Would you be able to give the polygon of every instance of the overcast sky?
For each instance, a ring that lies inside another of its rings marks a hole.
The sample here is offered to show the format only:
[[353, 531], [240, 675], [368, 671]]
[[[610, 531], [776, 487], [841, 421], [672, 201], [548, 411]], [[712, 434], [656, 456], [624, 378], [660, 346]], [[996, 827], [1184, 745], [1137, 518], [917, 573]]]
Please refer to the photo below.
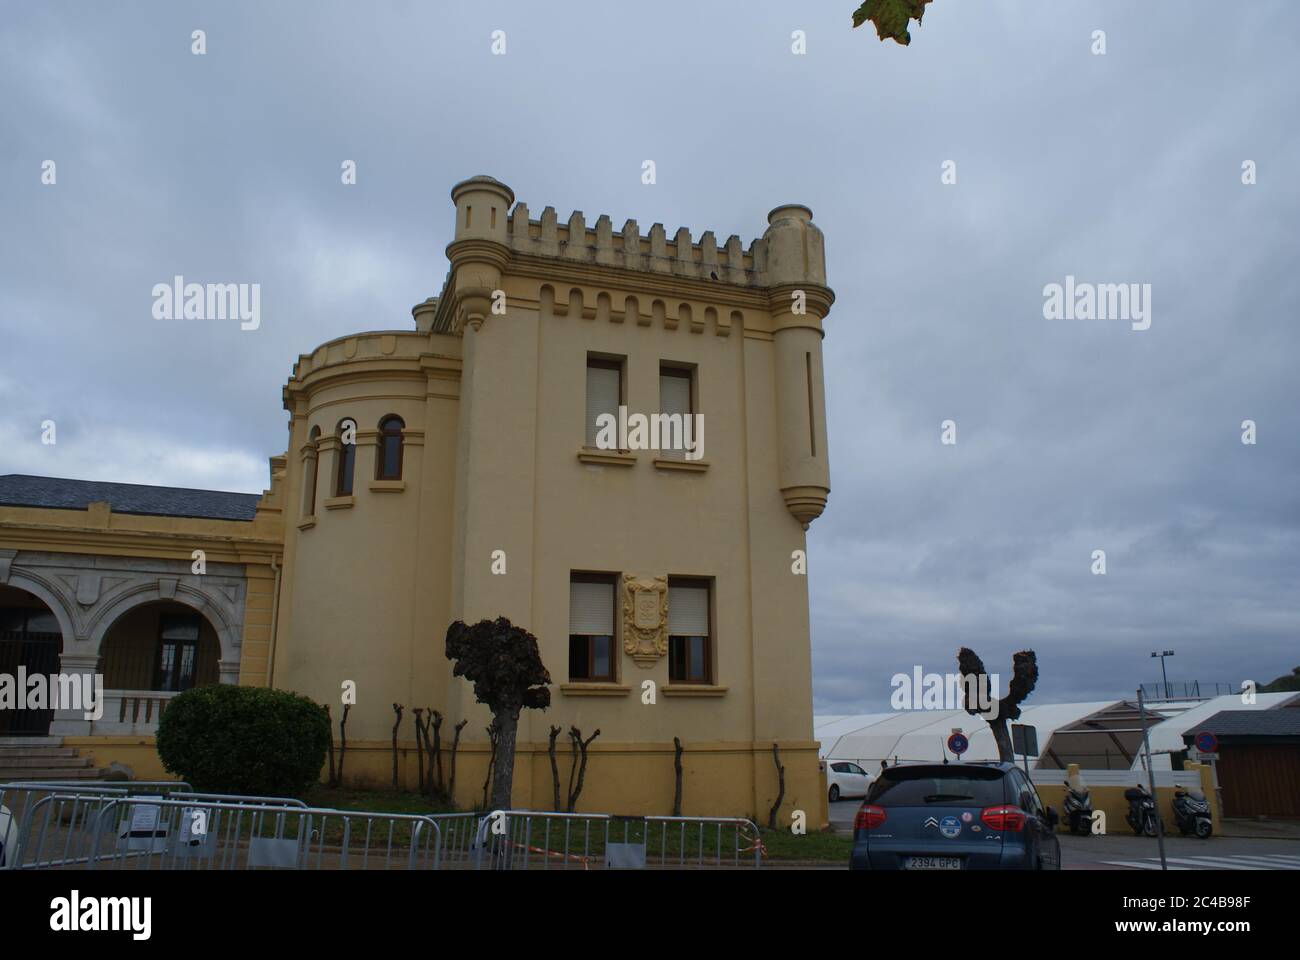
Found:
[[[1175, 649], [1170, 679], [1264, 682], [1300, 663], [1300, 97], [1300, 4], [1252, 2], [1226, 17], [1220, 1], [934, 0], [906, 49], [849, 26], [855, 1], [601, 3], [70, 3], [5, 6], [0, 14], [0, 471], [260, 492], [287, 436], [279, 392], [298, 354], [350, 331], [411, 327], [410, 306], [440, 290], [451, 226], [450, 185], [478, 172], [504, 179], [537, 217], [544, 205], [668, 228], [756, 238], [776, 204], [805, 202], [826, 235], [829, 281], [836, 293], [825, 346], [833, 494], [809, 534], [815, 705], [819, 714], [886, 709], [893, 672], [950, 671], [962, 643], [1006, 673], [1013, 650], [1036, 648], [1042, 672], [1035, 702], [1117, 698], [1160, 676], [1150, 650]], [[260, 283], [262, 328], [242, 333], [237, 322], [156, 322], [150, 290], [178, 273], [194, 280]], [[1085, 283], [1151, 283], [1151, 329], [1120, 320], [1044, 320], [1043, 288], [1070, 275]], [[358, 184], [341, 186], [340, 163], [356, 160]], [[956, 421], [957, 444], [940, 444], [940, 422]], [[206, 30], [207, 54], [191, 54], [192, 30]], [[43, 420], [57, 422], [57, 445], [40, 443]], [[491, 31], [506, 31], [506, 55], [491, 54]], [[1257, 422], [1258, 443], [1242, 444], [1242, 420]], [[657, 184], [641, 184], [643, 160], [657, 162]], [[807, 54], [791, 53], [792, 31], [805, 31]], [[43, 161], [55, 160], [57, 183], [41, 184]], [[1106, 550], [1106, 576], [1090, 572], [1097, 549]], [[1257, 164], [1257, 184], [1242, 184], [1244, 160]], [[1093, 54], [1093, 31], [1105, 30], [1106, 54]], [[957, 183], [940, 182], [951, 159]]]

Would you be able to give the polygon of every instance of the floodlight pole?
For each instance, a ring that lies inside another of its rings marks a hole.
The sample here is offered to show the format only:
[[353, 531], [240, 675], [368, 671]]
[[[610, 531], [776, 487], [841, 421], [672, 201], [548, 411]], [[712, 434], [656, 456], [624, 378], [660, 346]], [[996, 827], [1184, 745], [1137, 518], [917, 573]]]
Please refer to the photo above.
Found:
[[1174, 655], [1174, 650], [1166, 650], [1162, 652], [1151, 652], [1151, 658], [1160, 658], [1162, 673], [1162, 681], [1164, 692], [1164, 697], [1166, 700], [1170, 699], [1170, 695], [1166, 671], [1165, 658]]
[[1155, 816], [1159, 853], [1162, 871], [1168, 871], [1165, 849], [1162, 819], [1156, 789], [1153, 766], [1152, 766], [1144, 701], [1142, 690], [1140, 685], [1137, 691], [1145, 760], [1153, 804], [1155, 808]]

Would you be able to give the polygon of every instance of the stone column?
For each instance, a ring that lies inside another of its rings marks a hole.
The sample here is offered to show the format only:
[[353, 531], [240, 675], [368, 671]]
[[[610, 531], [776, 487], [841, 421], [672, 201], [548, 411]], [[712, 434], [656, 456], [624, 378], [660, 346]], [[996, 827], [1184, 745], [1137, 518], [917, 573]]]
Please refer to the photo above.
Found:
[[[65, 652], [60, 655], [60, 673], [70, 676], [81, 675], [81, 690], [98, 695], [95, 682], [99, 663], [98, 653]], [[72, 709], [62, 708], [55, 711], [49, 731], [52, 736], [86, 736], [92, 733], [92, 721], [86, 719], [84, 705]], [[107, 721], [117, 719], [108, 715], [108, 706], [105, 702], [101, 719]]]

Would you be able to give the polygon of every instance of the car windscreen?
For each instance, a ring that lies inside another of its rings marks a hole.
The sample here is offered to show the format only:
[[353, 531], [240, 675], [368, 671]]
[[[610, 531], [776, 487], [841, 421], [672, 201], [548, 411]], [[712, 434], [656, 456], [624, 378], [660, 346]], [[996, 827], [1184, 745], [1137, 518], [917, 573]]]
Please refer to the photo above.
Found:
[[930, 804], [988, 806], [1004, 804], [1004, 776], [1002, 771], [995, 769], [924, 767], [913, 768], [895, 767], [883, 771], [873, 783], [866, 799], [867, 803], [882, 806], [916, 805], [921, 806]]

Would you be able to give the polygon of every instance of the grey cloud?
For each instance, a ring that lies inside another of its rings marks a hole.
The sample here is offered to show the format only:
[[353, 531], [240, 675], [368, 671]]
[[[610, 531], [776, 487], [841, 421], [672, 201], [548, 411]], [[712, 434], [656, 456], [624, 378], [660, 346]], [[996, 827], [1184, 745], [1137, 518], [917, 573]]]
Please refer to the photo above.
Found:
[[[500, 176], [535, 210], [547, 206], [751, 239], [778, 202], [808, 202], [827, 237], [828, 273], [837, 294], [826, 341], [833, 496], [810, 536], [815, 695], [820, 712], [884, 708], [892, 672], [948, 668], [962, 642], [1001, 665], [1023, 644], [1040, 650], [1043, 701], [1119, 697], [1155, 675], [1150, 649], [1174, 647], [1173, 676], [1211, 680], [1268, 679], [1300, 662], [1300, 412], [1297, 244], [1300, 150], [1294, 45], [1300, 10], [1288, 2], [1262, 3], [1231, 23], [1210, 0], [1147, 2], [1140, 17], [1121, 4], [935, 1], [905, 50], [849, 28], [852, 0], [839, 4], [490, 4], [70, 4], [5, 9], [0, 44], [0, 210], [0, 383], [4, 404], [0, 472], [115, 471], [257, 492], [285, 437], [279, 390], [297, 354], [355, 329], [408, 327], [410, 306], [439, 289], [453, 182], [478, 171]], [[149, 289], [174, 276], [263, 284], [263, 328], [152, 322]], [[1121, 321], [1044, 321], [1041, 289], [1065, 278], [1153, 284], [1154, 323], [1140, 334]], [[48, 415], [67, 423], [57, 456], [39, 446], [38, 423]], [[58, 187], [39, 186], [39, 163], [58, 161]], [[488, 55], [491, 30], [507, 30], [509, 55]], [[1087, 572], [1092, 549], [1108, 550], [1107, 577]], [[358, 161], [357, 187], [338, 185], [342, 160]], [[1258, 162], [1259, 185], [1239, 184], [1241, 160]], [[939, 423], [957, 421], [958, 446], [939, 445]], [[791, 30], [807, 30], [808, 56], [790, 55]], [[209, 54], [188, 53], [193, 28], [207, 30]], [[1238, 442], [1244, 418], [1259, 422], [1257, 446]], [[1108, 55], [1089, 54], [1089, 35], [1107, 29]], [[939, 184], [941, 162], [957, 161], [957, 186]], [[658, 185], [640, 184], [642, 160], [657, 161]]]

